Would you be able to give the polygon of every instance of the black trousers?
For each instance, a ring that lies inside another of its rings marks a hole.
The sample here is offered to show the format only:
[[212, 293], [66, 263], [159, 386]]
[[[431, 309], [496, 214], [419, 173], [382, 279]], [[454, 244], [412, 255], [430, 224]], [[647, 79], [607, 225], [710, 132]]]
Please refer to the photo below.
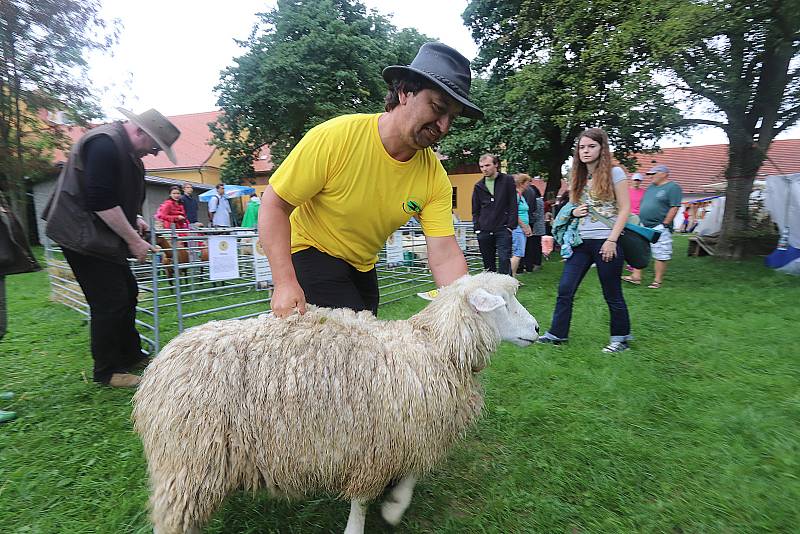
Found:
[[135, 327], [138, 286], [129, 266], [81, 254], [64, 248], [63, 252], [85, 296], [90, 308], [90, 320], [91, 351], [94, 362], [93, 380], [107, 384], [113, 373], [124, 372], [143, 359], [140, 336]]
[[378, 280], [375, 268], [367, 272], [359, 271], [345, 261], [322, 252], [313, 247], [292, 254], [292, 260], [298, 281], [305, 294], [306, 302], [320, 307], [337, 308], [348, 308], [358, 311], [369, 310], [377, 317], [379, 298]]
[[477, 236], [479, 248], [482, 258], [485, 270], [502, 274], [511, 274], [510, 262], [512, 247], [512, 234], [508, 229], [503, 229], [496, 232], [489, 232], [481, 231]]
[[525, 254], [521, 262], [520, 271], [528, 271], [532, 273], [534, 266], [541, 266], [542, 260], [541, 235], [532, 235], [527, 237], [526, 241]]

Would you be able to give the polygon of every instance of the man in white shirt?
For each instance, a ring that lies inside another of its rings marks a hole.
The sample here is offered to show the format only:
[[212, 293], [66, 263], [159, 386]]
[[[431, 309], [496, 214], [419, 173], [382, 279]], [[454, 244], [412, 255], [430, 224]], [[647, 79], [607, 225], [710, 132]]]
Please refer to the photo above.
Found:
[[209, 219], [213, 227], [224, 227], [231, 226], [231, 209], [229, 201], [224, 195], [224, 184], [221, 183], [216, 185], [216, 194], [210, 199], [208, 208], [209, 212]]

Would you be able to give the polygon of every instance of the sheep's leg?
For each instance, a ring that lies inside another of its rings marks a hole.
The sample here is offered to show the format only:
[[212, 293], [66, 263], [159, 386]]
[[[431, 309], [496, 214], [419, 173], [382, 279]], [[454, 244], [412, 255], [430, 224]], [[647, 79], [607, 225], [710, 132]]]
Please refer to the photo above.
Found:
[[392, 489], [381, 507], [381, 514], [385, 521], [392, 525], [397, 525], [400, 521], [404, 513], [410, 504], [417, 478], [415, 475], [407, 475]]
[[351, 509], [350, 513], [344, 534], [363, 534], [365, 525], [365, 520], [368, 503], [362, 499], [353, 499], [351, 502]]
[[187, 474], [183, 472], [182, 476], [156, 479], [153, 484], [150, 500], [151, 514], [151, 520], [154, 527], [154, 534], [201, 534], [201, 528], [221, 503], [227, 488], [223, 487], [221, 480], [213, 480], [214, 484], [204, 486], [199, 488]]

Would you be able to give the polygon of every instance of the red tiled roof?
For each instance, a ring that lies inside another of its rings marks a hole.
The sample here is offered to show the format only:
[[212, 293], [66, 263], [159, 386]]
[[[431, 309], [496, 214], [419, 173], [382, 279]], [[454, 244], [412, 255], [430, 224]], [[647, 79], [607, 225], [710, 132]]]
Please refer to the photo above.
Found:
[[[651, 182], [644, 174], [652, 165], [665, 164], [670, 168], [670, 179], [678, 183], [685, 193], [707, 193], [709, 189], [704, 189], [702, 186], [725, 180], [724, 175], [728, 161], [728, 144], [664, 148], [660, 152], [649, 154], [634, 154], [639, 162], [638, 171], [643, 174], [645, 187]], [[761, 175], [786, 174], [800, 172], [800, 139], [774, 140], [768, 151], [768, 157], [757, 174]]]
[[262, 173], [267, 172], [273, 170], [274, 165], [271, 159], [271, 155], [270, 151], [269, 146], [265, 145], [261, 147], [258, 157], [254, 160], [253, 165], [254, 169], [256, 173]]
[[[147, 156], [142, 159], [147, 172], [187, 168], [195, 168], [205, 166], [215, 149], [209, 142], [212, 137], [208, 124], [215, 121], [220, 112], [213, 111], [192, 114], [172, 116], [167, 117], [182, 133], [173, 146], [178, 164], [173, 164], [163, 152], [155, 156]], [[265, 172], [271, 170], [273, 166], [271, 161], [269, 148], [265, 146], [261, 150], [258, 159], [254, 161], [255, 172]], [[72, 140], [74, 144], [87, 130], [81, 127], [63, 126], [65, 132]], [[56, 163], [65, 161], [68, 152], [58, 150], [53, 157]]]

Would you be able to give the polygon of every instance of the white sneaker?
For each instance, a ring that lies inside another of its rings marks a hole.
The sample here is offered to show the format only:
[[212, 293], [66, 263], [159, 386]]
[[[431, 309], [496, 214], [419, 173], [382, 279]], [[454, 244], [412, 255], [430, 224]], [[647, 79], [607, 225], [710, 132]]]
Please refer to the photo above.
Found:
[[630, 348], [627, 342], [623, 341], [614, 341], [602, 349], [602, 352], [607, 353], [615, 353], [622, 352]]

